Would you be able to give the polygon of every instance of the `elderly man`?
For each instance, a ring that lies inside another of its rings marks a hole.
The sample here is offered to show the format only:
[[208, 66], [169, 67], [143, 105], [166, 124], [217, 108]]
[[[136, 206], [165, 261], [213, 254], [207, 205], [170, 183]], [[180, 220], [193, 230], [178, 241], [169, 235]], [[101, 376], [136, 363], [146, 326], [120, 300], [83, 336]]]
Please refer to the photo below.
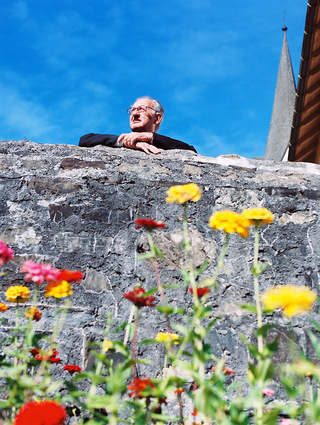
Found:
[[132, 149], [139, 149], [148, 154], [159, 154], [161, 150], [180, 149], [196, 151], [194, 147], [178, 140], [157, 134], [159, 128], [164, 116], [164, 110], [160, 102], [147, 96], [137, 98], [135, 102], [127, 111], [130, 116], [130, 126], [132, 131], [129, 133], [123, 133], [119, 136], [106, 134], [96, 134], [92, 133], [82, 136], [79, 142], [79, 146], [84, 147], [92, 147], [97, 145], [101, 145], [113, 147], [126, 147]]

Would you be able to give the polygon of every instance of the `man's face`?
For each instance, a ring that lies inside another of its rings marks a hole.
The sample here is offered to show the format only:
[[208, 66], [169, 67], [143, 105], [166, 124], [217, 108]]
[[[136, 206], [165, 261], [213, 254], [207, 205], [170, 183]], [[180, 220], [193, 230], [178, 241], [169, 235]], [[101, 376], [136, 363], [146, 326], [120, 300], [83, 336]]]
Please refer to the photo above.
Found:
[[138, 99], [132, 106], [132, 108], [137, 108], [142, 105], [143, 107], [147, 106], [146, 111], [141, 111], [133, 110], [130, 116], [130, 126], [132, 131], [141, 132], [156, 132], [156, 127], [161, 121], [161, 114], [154, 112], [154, 104], [152, 100], [142, 98], [144, 99]]

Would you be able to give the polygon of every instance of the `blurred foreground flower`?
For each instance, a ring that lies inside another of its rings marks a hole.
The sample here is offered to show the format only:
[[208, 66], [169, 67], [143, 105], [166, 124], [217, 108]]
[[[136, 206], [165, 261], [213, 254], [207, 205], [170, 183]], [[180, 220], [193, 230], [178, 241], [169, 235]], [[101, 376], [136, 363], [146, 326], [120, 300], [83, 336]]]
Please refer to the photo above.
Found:
[[166, 332], [167, 333], [161, 332], [160, 332], [156, 335], [155, 340], [158, 342], [163, 342], [165, 343], [179, 345], [179, 336], [178, 334]]
[[248, 227], [250, 226], [250, 221], [245, 218], [240, 214], [233, 212], [229, 210], [219, 211], [211, 215], [209, 222], [209, 227], [218, 230], [223, 230], [227, 233], [238, 233], [241, 237], [245, 238], [249, 235], [249, 231]]
[[283, 309], [282, 310], [282, 314], [287, 317], [290, 317], [306, 313], [312, 308], [317, 299], [317, 295], [311, 290], [305, 286], [286, 285], [282, 286], [278, 286], [270, 289], [263, 293], [260, 299], [267, 309], [272, 310], [279, 308]]
[[144, 397], [143, 393], [147, 390], [153, 390], [156, 388], [154, 383], [149, 379], [144, 379], [136, 378], [128, 384], [128, 389], [132, 391], [129, 394], [130, 397], [136, 397], [136, 396], [140, 398]]
[[8, 308], [6, 304], [2, 303], [0, 303], [0, 310], [1, 312], [5, 312]]
[[35, 321], [39, 321], [42, 317], [42, 313], [37, 307], [31, 306], [25, 311], [24, 316], [27, 318]]
[[13, 257], [14, 251], [10, 248], [2, 241], [0, 239], [0, 266], [4, 264], [13, 259]]
[[49, 351], [53, 354], [43, 354], [45, 355], [40, 354], [36, 354], [34, 357], [35, 360], [44, 361], [49, 362], [55, 364], [59, 364], [61, 363], [61, 359], [57, 357], [56, 356], [60, 353], [56, 350], [51, 350], [53, 351]]
[[56, 281], [61, 270], [52, 268], [51, 264], [36, 263], [31, 260], [24, 262], [20, 269], [20, 272], [27, 273], [24, 278], [27, 281], [32, 281], [36, 283], [41, 284], [45, 281]]
[[62, 281], [60, 282], [52, 282], [48, 284], [46, 288], [45, 297], [64, 298], [68, 296], [73, 294], [72, 288], [70, 284], [66, 281]]
[[[206, 287], [199, 287], [201, 288], [196, 288], [197, 296], [200, 298], [204, 296], [205, 294], [210, 293], [210, 289]], [[191, 287], [189, 287], [188, 290], [192, 295], [193, 293], [193, 288]]]
[[272, 223], [274, 218], [272, 213], [266, 208], [251, 208], [244, 210], [241, 215], [245, 218], [249, 220], [251, 225], [256, 225], [261, 226], [265, 224], [270, 224]]
[[152, 296], [145, 296], [145, 291], [142, 287], [136, 286], [133, 291], [129, 291], [129, 292], [123, 294], [123, 296], [134, 304], [139, 308], [140, 307], [148, 306], [149, 307], [155, 307], [156, 303], [156, 298]]
[[31, 401], [22, 406], [20, 410], [15, 419], [14, 425], [63, 425], [67, 418], [67, 413], [64, 407], [52, 400], [48, 400], [39, 402]]
[[75, 373], [81, 372], [82, 368], [76, 365], [74, 365], [68, 364], [63, 367], [64, 372], [65, 371], [68, 371], [71, 375]]
[[265, 396], [273, 396], [275, 392], [275, 391], [269, 388], [263, 388], [262, 390], [262, 394]]
[[167, 192], [168, 197], [166, 198], [166, 202], [174, 203], [185, 203], [189, 201], [197, 202], [197, 201], [201, 199], [202, 195], [201, 190], [199, 186], [193, 183], [188, 183], [190, 184], [182, 185], [172, 186]]
[[106, 352], [110, 350], [113, 350], [114, 346], [113, 342], [109, 340], [104, 340], [102, 344], [102, 349], [105, 353]]
[[149, 231], [151, 231], [158, 228], [163, 229], [167, 228], [166, 227], [165, 223], [148, 218], [139, 218], [135, 220], [137, 230], [143, 228], [144, 228]]
[[[230, 368], [228, 367], [224, 367], [222, 371], [223, 374], [226, 375], [231, 376], [235, 376], [235, 372]], [[214, 373], [216, 369], [216, 368], [214, 365], [211, 369]]]
[[59, 273], [58, 274], [54, 281], [62, 281], [73, 282], [77, 282], [83, 279], [83, 273], [80, 271], [76, 271], [64, 269], [62, 270], [58, 270]]
[[20, 285], [16, 286], [9, 287], [5, 294], [7, 299], [9, 302], [20, 303], [25, 303], [30, 297], [30, 292], [28, 288], [24, 286]]

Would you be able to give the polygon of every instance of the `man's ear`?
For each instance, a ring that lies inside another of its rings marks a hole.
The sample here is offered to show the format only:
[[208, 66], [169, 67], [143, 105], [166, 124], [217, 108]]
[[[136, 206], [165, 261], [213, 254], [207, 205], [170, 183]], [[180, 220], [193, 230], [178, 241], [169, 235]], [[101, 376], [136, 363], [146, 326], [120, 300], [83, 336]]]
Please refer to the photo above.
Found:
[[163, 119], [162, 115], [160, 113], [156, 113], [156, 118], [155, 123], [156, 125], [160, 125]]

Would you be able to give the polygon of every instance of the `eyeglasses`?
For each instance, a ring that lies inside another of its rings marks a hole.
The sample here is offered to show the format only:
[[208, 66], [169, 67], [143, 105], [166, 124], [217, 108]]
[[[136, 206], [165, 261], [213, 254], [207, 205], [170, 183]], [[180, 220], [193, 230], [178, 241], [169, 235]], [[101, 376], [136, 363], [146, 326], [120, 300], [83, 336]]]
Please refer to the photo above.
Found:
[[156, 112], [157, 112], [154, 108], [144, 105], [136, 107], [131, 107], [127, 109], [127, 113], [130, 115], [135, 113], [139, 113], [143, 112], [147, 113], [147, 109], [151, 109]]

